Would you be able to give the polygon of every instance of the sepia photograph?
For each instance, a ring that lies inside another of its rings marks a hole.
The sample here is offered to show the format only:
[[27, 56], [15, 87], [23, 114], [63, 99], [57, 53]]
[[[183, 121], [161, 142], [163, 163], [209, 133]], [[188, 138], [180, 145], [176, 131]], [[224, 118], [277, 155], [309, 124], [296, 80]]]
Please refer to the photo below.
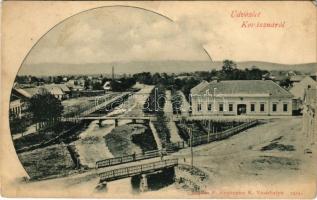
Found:
[[2, 16], [2, 55], [1, 168], [1, 184], [3, 196], [16, 197], [185, 198], [314, 198], [316, 194], [317, 178], [317, 115], [316, 7], [311, 1], [273, 2], [212, 1], [208, 2], [74, 2], [17, 2], [4, 2]]

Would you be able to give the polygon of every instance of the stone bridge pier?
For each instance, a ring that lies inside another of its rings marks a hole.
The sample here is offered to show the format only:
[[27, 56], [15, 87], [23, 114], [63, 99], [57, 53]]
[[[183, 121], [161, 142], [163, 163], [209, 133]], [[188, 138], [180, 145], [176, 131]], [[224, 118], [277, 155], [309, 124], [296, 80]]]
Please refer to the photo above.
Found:
[[[98, 127], [102, 127], [102, 121], [106, 120], [108, 119], [99, 119], [98, 123], [96, 123], [100, 126]], [[119, 126], [118, 125], [119, 119], [114, 119], [115, 127]]]
[[170, 167], [156, 172], [143, 174], [134, 176], [131, 178], [131, 182], [132, 186], [135, 191], [144, 192], [151, 190], [157, 190], [172, 184], [173, 182], [174, 184], [175, 176], [175, 171], [174, 167]]

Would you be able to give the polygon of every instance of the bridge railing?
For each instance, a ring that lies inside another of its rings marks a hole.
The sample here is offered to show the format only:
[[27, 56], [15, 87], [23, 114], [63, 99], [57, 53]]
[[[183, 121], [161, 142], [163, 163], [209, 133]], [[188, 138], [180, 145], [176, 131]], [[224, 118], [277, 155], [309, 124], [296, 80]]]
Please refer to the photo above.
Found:
[[117, 93], [109, 94], [102, 96], [98, 96], [98, 98], [96, 98], [94, 103], [88, 105], [80, 108], [80, 110], [75, 112], [68, 113], [64, 115], [65, 119], [70, 118], [74, 118], [82, 116], [85, 116], [98, 110], [102, 108], [119, 100], [121, 100], [125, 97], [131, 93], [129, 92], [125, 92], [121, 93]]
[[125, 163], [133, 162], [146, 159], [157, 157], [159, 157], [163, 155], [166, 155], [166, 152], [162, 150], [151, 150], [153, 151], [148, 151], [144, 153], [134, 154], [124, 156], [120, 157], [111, 158], [103, 160], [101, 160], [96, 162], [96, 168], [108, 167]]
[[169, 160], [164, 160], [145, 164], [134, 166], [116, 169], [109, 171], [104, 172], [99, 174], [100, 178], [100, 182], [109, 181], [118, 179], [132, 176], [157, 170], [165, 168], [172, 167], [178, 165], [178, 159], [167, 159]]
[[165, 143], [165, 148], [167, 153], [171, 153], [176, 152], [179, 150], [187, 147], [186, 144], [186, 142], [184, 141], [178, 141], [180, 142], [175, 142]]

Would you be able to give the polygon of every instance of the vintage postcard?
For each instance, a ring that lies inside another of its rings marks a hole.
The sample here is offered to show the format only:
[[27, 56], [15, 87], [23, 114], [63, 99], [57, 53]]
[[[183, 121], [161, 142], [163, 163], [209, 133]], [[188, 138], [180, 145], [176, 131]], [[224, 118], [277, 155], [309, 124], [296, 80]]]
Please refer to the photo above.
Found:
[[317, 8], [312, 1], [158, 1], [115, 1], [6, 1], [2, 3], [1, 56], [1, 180], [1, 195], [7, 197], [133, 198], [290, 198], [299, 199], [316, 197], [317, 173], [317, 88], [316, 32]]

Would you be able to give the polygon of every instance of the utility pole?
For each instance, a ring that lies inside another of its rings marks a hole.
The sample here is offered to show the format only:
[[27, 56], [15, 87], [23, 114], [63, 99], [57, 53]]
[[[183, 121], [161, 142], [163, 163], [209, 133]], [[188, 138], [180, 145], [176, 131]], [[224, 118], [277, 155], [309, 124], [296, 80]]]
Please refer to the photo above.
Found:
[[191, 158], [191, 169], [193, 169], [193, 149], [192, 145], [193, 139], [192, 131], [192, 127], [191, 127], [189, 128], [188, 129], [188, 130], [190, 138], [190, 144]]
[[208, 136], [207, 143], [209, 143], [210, 139], [210, 132], [211, 126], [210, 128], [211, 124], [209, 119], [208, 128]]
[[114, 66], [112, 66], [112, 80], [113, 82], [115, 77], [114, 72]]

